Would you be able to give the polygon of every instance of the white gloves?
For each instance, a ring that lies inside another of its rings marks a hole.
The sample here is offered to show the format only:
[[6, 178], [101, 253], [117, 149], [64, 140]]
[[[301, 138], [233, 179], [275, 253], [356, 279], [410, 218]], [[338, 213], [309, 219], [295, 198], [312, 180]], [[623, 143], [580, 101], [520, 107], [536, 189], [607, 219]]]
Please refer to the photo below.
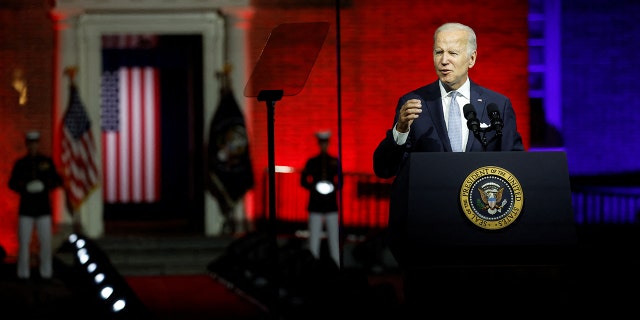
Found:
[[326, 195], [334, 191], [334, 184], [327, 180], [321, 180], [323, 181], [319, 181], [316, 185], [316, 191], [321, 194], [324, 195]]
[[27, 192], [32, 193], [38, 193], [43, 191], [45, 187], [43, 182], [39, 180], [36, 179], [31, 181], [26, 184], [26, 188]]

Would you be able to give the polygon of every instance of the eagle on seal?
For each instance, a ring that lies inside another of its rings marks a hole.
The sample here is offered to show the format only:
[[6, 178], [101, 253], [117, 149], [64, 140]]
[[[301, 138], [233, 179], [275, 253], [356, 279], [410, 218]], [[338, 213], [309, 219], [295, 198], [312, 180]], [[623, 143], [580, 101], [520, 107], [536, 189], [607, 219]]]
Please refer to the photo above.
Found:
[[478, 188], [484, 206], [482, 209], [487, 211], [490, 214], [494, 214], [499, 211], [506, 202], [506, 199], [501, 205], [497, 204], [501, 202], [504, 189], [503, 187], [499, 188], [488, 188], [486, 189]]

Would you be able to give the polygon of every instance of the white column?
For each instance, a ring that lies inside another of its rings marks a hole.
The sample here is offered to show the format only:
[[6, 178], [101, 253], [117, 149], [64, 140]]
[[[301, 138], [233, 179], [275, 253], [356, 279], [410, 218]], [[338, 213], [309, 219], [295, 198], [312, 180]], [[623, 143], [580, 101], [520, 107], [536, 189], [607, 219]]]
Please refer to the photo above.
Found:
[[[67, 9], [63, 10], [52, 10], [50, 14], [55, 24], [55, 46], [56, 54], [54, 64], [53, 85], [54, 99], [52, 116], [53, 128], [54, 154], [59, 155], [61, 138], [59, 129], [61, 125], [63, 116], [68, 106], [70, 78], [65, 74], [65, 70], [70, 67], [79, 68], [78, 18], [84, 12], [79, 9]], [[100, 191], [94, 192], [76, 212], [76, 216], [72, 216], [66, 205], [64, 192], [61, 187], [54, 195], [55, 224], [70, 228], [74, 223], [78, 223], [82, 231], [86, 236], [95, 238], [103, 235], [104, 231], [102, 200], [100, 196], [96, 196]], [[83, 74], [87, 74], [85, 70], [78, 69], [75, 81], [80, 92], [81, 98], [85, 104], [83, 92]], [[90, 114], [92, 122], [92, 127], [99, 126], [95, 116]]]

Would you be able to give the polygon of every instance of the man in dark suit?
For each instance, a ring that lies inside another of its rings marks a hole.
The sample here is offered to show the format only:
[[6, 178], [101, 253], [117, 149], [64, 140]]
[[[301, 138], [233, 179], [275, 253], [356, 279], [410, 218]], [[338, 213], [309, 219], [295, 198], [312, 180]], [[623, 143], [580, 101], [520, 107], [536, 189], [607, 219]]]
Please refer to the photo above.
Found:
[[[374, 173], [381, 178], [397, 177], [410, 152], [465, 152], [488, 151], [524, 151], [522, 140], [516, 126], [516, 117], [510, 99], [504, 95], [480, 86], [470, 80], [468, 72], [475, 65], [477, 56], [476, 34], [470, 27], [457, 23], [446, 23], [439, 27], [434, 34], [433, 57], [434, 65], [438, 80], [401, 96], [397, 105], [393, 124], [375, 150], [373, 156]], [[400, 266], [404, 265], [407, 255], [405, 242], [406, 232], [406, 204], [398, 200], [407, 193], [407, 182], [394, 179], [391, 198], [389, 221], [390, 249]], [[486, 139], [485, 143], [467, 127], [467, 120], [462, 114], [469, 115], [471, 110], [476, 114], [478, 131], [483, 132]], [[487, 106], [498, 112], [501, 118], [493, 128]], [[458, 135], [451, 137], [453, 131], [452, 127], [458, 127]], [[405, 294], [415, 291], [405, 288]], [[459, 118], [451, 118], [456, 111]]]

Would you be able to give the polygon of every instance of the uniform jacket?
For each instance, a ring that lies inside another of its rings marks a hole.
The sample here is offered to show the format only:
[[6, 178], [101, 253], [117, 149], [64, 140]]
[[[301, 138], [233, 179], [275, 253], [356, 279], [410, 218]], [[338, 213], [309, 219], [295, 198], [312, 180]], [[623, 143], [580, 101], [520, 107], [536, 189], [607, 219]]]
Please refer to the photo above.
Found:
[[[15, 163], [10, 176], [9, 185], [10, 189], [20, 194], [19, 213], [21, 215], [37, 217], [43, 215], [48, 215], [52, 214], [49, 195], [50, 191], [62, 185], [62, 181], [61, 177], [58, 173], [51, 158], [39, 154], [35, 156], [26, 156], [17, 160]], [[27, 192], [26, 187], [27, 183], [35, 179], [41, 180], [44, 184], [44, 190], [37, 193], [31, 193]]]
[[[326, 153], [322, 153], [309, 159], [306, 163], [301, 174], [301, 186], [309, 191], [309, 199], [307, 209], [311, 212], [334, 212], [338, 210], [337, 200], [338, 180], [338, 173], [339, 167], [337, 158]], [[334, 184], [334, 188], [333, 192], [326, 194], [322, 194], [317, 191], [315, 187], [318, 182], [323, 180], [327, 180]]]

